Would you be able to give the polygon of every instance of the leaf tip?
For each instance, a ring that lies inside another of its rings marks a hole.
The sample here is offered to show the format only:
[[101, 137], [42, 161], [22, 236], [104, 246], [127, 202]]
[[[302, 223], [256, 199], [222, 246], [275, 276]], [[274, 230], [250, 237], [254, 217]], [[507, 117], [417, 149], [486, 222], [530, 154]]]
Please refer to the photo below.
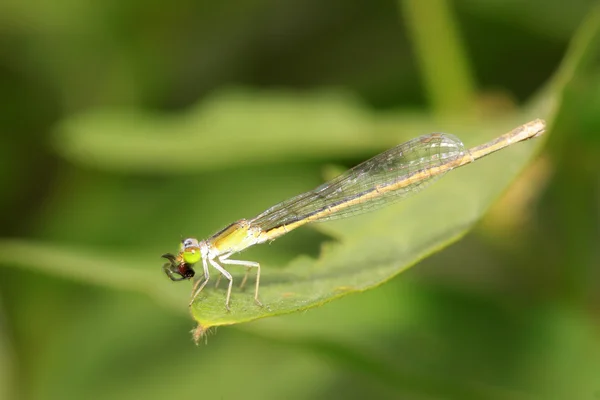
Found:
[[198, 323], [195, 329], [192, 330], [192, 336], [193, 340], [196, 345], [199, 345], [201, 339], [204, 338], [206, 343], [207, 337], [208, 328], [203, 326], [202, 324]]

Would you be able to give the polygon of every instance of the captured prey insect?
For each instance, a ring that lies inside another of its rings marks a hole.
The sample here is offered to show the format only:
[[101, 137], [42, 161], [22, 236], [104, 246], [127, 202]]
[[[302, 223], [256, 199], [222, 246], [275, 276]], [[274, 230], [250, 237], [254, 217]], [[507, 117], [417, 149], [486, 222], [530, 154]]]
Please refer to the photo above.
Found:
[[183, 240], [178, 255], [166, 254], [162, 255], [170, 262], [163, 265], [164, 271], [171, 280], [185, 280], [194, 278], [194, 265], [202, 260], [203, 278], [196, 280], [193, 288], [190, 306], [209, 281], [209, 264], [229, 281], [225, 304], [225, 308], [229, 310], [233, 279], [224, 265], [236, 265], [246, 267], [246, 273], [240, 286], [244, 286], [251, 268], [256, 268], [254, 300], [257, 305], [261, 305], [258, 297], [260, 281], [260, 264], [254, 261], [234, 260], [229, 257], [254, 245], [273, 240], [298, 227], [311, 222], [332, 220], [360, 214], [400, 200], [417, 193], [452, 169], [462, 166], [516, 143], [539, 136], [545, 131], [545, 121], [538, 119], [520, 126], [505, 134], [482, 145], [467, 149], [455, 135], [440, 133], [431, 133], [414, 139], [390, 149], [360, 164], [313, 190], [299, 195], [275, 205], [252, 219], [243, 219], [233, 223], [209, 238], [201, 241], [191, 237]]

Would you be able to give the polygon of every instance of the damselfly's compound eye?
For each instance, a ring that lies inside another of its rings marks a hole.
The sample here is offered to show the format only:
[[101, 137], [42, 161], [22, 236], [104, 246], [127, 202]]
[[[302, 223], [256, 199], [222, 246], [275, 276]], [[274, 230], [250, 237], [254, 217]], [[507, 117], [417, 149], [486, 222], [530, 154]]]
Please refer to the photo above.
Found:
[[199, 248], [199, 243], [197, 239], [193, 238], [187, 238], [182, 241], [182, 249], [184, 250], [188, 248]]

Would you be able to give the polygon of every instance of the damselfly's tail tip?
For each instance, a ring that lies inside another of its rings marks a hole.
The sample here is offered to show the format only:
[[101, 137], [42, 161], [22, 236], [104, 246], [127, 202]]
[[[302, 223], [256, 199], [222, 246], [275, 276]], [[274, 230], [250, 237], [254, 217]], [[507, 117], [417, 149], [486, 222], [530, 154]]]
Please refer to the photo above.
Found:
[[540, 136], [546, 132], [546, 124], [545, 120], [541, 119], [537, 119], [532, 121], [529, 125], [530, 125], [530, 128], [533, 133], [530, 138], [535, 138]]

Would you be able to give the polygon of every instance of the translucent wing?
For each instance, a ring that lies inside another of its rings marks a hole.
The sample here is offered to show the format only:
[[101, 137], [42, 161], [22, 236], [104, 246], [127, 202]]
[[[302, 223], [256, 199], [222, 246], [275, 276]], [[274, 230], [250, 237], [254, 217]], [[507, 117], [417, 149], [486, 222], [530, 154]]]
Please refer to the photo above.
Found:
[[[330, 181], [321, 185], [315, 189], [297, 196], [273, 206], [253, 219], [251, 223], [264, 231], [311, 217], [318, 221], [337, 219], [370, 211], [407, 197], [418, 192], [442, 176], [446, 172], [452, 169], [453, 162], [463, 158], [466, 153], [463, 143], [454, 135], [439, 133], [433, 133], [416, 138], [386, 151], [356, 166]], [[431, 171], [443, 166], [444, 172], [435, 174]], [[395, 190], [398, 182], [406, 182]]]

